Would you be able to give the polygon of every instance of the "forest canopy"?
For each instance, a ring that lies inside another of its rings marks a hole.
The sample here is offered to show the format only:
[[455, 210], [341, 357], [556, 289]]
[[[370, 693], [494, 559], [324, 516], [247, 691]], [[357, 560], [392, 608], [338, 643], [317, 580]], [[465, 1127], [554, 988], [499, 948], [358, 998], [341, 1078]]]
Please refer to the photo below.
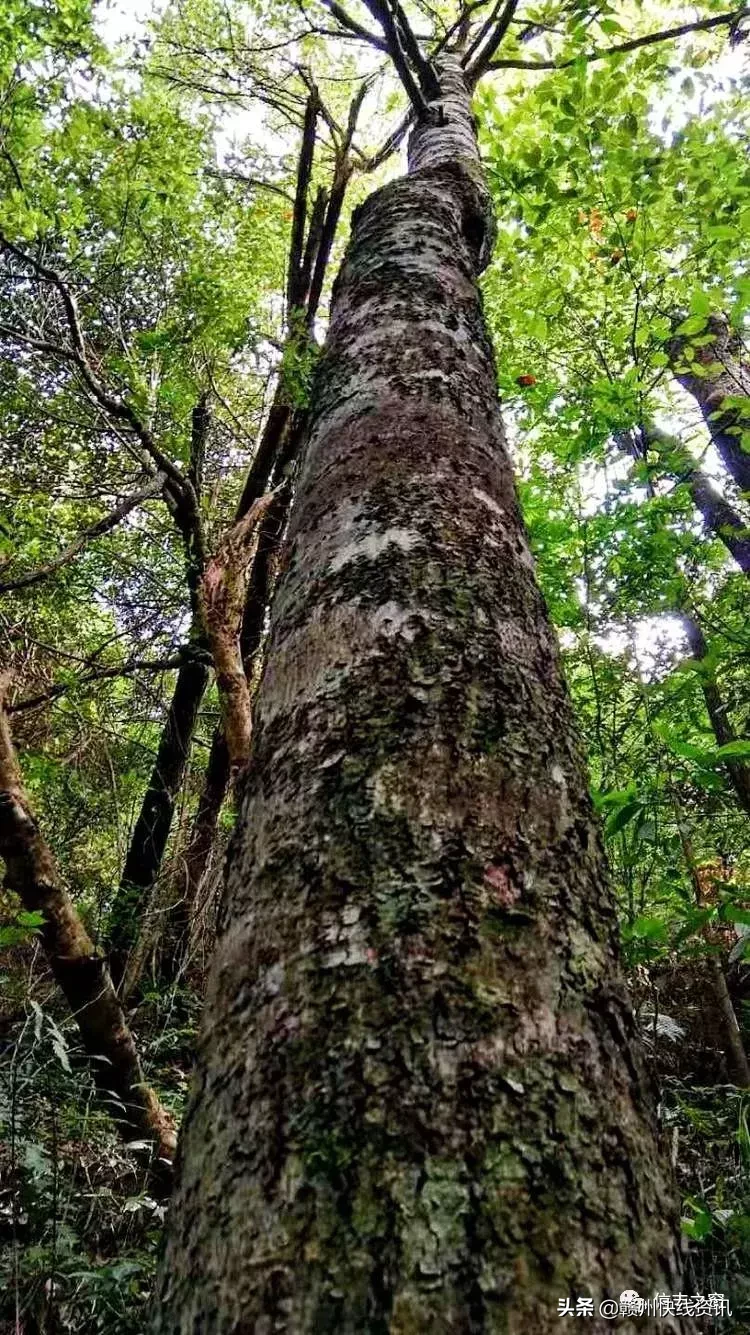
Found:
[[[23, 1332], [230, 1331], [236, 1309], [192, 1309], [186, 1256], [223, 1226], [201, 1194], [198, 1145], [248, 1038], [247, 1121], [206, 1140], [204, 1167], [279, 1126], [278, 1161], [246, 1169], [267, 1206], [266, 1240], [287, 1229], [305, 1262], [283, 1259], [290, 1330], [555, 1330], [553, 1294], [651, 1292], [647, 1257], [631, 1282], [598, 1233], [596, 1270], [542, 1274], [561, 1237], [539, 1219], [548, 1126], [576, 1162], [560, 1185], [560, 1231], [575, 1230], [600, 1103], [588, 1105], [591, 1073], [630, 1068], [611, 1088], [633, 1136], [621, 1156], [657, 1184], [636, 1210], [670, 1218], [676, 1175], [684, 1291], [727, 1294], [737, 1330], [750, 1329], [750, 634], [745, 601], [750, 573], [750, 7], [724, 3], [444, 0], [143, 0], [1, 0], [0, 17], [0, 858], [6, 874], [0, 897], [0, 1328]], [[555, 1042], [535, 1037], [521, 1056], [511, 1036], [537, 1025], [527, 980], [562, 962]], [[155, 1291], [175, 1145], [197, 1049], [202, 1053], [169, 1248]], [[520, 1299], [508, 1299], [489, 1237], [533, 1235]], [[426, 996], [473, 1075], [445, 1052], [428, 1078], [421, 1006]], [[453, 1168], [442, 1139], [450, 1102], [478, 1109]], [[297, 1173], [320, 1205], [298, 1225], [284, 1193]], [[413, 1108], [375, 1144], [372, 1090], [387, 1104]], [[386, 1223], [364, 1190], [382, 1163], [393, 1203]], [[594, 1016], [577, 1049], [559, 1035], [578, 1010]], [[604, 1038], [609, 966], [626, 981]], [[248, 1312], [273, 1311], [248, 1278], [237, 1283]], [[515, 1146], [511, 1125], [527, 1117], [538, 1159]], [[418, 1160], [423, 1176], [416, 1204], [398, 1173]], [[352, 1275], [325, 1265], [333, 1244], [351, 1257]], [[475, 1202], [501, 1182], [504, 1214]], [[488, 457], [507, 458], [513, 465], [493, 484]], [[196, 1198], [206, 1234], [184, 1222]]]

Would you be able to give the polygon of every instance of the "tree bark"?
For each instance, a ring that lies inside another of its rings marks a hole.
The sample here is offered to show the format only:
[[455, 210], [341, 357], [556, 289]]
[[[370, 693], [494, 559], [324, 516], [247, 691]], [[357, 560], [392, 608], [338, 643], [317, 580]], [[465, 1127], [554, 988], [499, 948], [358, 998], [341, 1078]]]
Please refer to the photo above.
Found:
[[[163, 1334], [287, 1331], [289, 1335], [557, 1331], [557, 1300], [572, 1291], [595, 1297], [678, 1285], [674, 1196], [654, 1127], [651, 1095], [616, 959], [616, 919], [552, 630], [536, 584], [499, 418], [494, 365], [475, 280], [489, 246], [489, 212], [463, 78], [453, 58], [441, 66], [442, 108], [411, 138], [409, 175], [374, 193], [359, 210], [335, 292], [256, 707], [253, 748], [233, 845], [201, 1041], [197, 1082], [184, 1125], [180, 1182], [169, 1225], [155, 1329]], [[611, 1329], [596, 1316], [589, 1330]]]
[[750, 364], [741, 337], [732, 330], [724, 315], [712, 315], [707, 322], [707, 328], [715, 339], [704, 347], [695, 349], [695, 362], [700, 365], [719, 363], [722, 369], [717, 375], [695, 375], [684, 356], [689, 340], [685, 337], [676, 337], [670, 343], [668, 349], [677, 381], [696, 399], [717, 450], [727, 469], [741, 491], [750, 493], [750, 453], [742, 449], [739, 432], [750, 430]]
[[52, 853], [39, 830], [26, 793], [14, 749], [7, 715], [3, 706], [3, 686], [0, 681], [0, 854], [6, 866], [6, 885], [18, 895], [25, 909], [44, 914], [41, 938], [50, 968], [74, 1015], [87, 1053], [92, 1059], [93, 1074], [112, 1116], [127, 1139], [139, 1138], [151, 1145], [156, 1159], [163, 1161], [156, 1175], [163, 1182], [171, 1176], [170, 1168], [176, 1140], [173, 1122], [150, 1087], [145, 1083], [134, 1041], [104, 961], [98, 953], [60, 879]]

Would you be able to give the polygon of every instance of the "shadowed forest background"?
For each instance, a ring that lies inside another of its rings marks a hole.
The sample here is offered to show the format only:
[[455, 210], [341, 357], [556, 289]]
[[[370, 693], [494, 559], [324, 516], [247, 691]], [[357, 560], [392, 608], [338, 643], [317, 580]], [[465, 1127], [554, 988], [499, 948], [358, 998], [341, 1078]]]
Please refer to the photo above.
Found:
[[556, 630], [609, 860], [628, 986], [658, 1099], [661, 1134], [679, 1182], [688, 1292], [725, 1292], [736, 1315], [725, 1329], [750, 1330], [750, 629], [750, 271], [749, 8], [743, 7], [539, 0], [537, 4], [427, 3], [396, 5], [188, 0], [120, 9], [82, 0], [0, 2], [0, 852], [8, 875], [0, 900], [0, 1331], [139, 1335], [145, 1327], [170, 1186], [172, 1153], [190, 1079], [227, 849], [246, 772], [273, 589], [286, 568], [285, 536], [335, 279], [357, 206], [400, 173], [420, 57], [401, 41], [412, 30], [424, 47], [450, 48], [476, 20], [463, 63], [476, 71], [473, 111], [497, 229], [480, 283], [520, 501], [545, 600]]

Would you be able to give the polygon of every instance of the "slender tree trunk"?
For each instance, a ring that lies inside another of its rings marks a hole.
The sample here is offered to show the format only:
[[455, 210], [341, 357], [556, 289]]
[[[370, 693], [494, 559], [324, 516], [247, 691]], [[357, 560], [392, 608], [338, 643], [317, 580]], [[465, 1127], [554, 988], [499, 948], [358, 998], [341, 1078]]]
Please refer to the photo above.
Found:
[[[463, 79], [452, 59], [442, 67], [443, 113], [412, 136], [409, 175], [373, 194], [355, 215], [352, 238], [337, 284], [256, 708], [253, 750], [235, 836], [201, 1043], [198, 1078], [184, 1126], [179, 1187], [171, 1216], [155, 1329], [209, 1335], [284, 1330], [290, 1335], [558, 1331], [557, 1300], [570, 1292], [602, 1296], [678, 1284], [674, 1202], [668, 1169], [657, 1147], [650, 1092], [616, 960], [616, 918], [550, 625], [534, 577], [498, 412], [495, 373], [475, 279], [488, 249], [488, 208]], [[589, 1330], [611, 1329], [596, 1316]]]
[[172, 1120], [144, 1079], [134, 1042], [104, 960], [100, 957], [60, 879], [51, 851], [38, 828], [22, 780], [3, 703], [3, 688], [0, 682], [0, 854], [6, 866], [6, 884], [18, 895], [27, 911], [38, 911], [45, 917], [40, 937], [52, 972], [75, 1017], [85, 1049], [92, 1059], [93, 1073], [109, 1109], [126, 1138], [147, 1140], [163, 1165], [156, 1178], [167, 1179], [175, 1145], [175, 1132]]
[[[308, 100], [298, 165], [292, 239], [288, 267], [286, 350], [299, 347], [311, 339], [335, 236], [352, 169], [350, 157], [351, 145], [362, 97], [356, 96], [350, 109], [346, 134], [338, 146], [330, 193], [319, 188], [310, 215], [306, 241], [304, 237], [316, 122], [319, 111], [318, 94], [312, 94]], [[182, 864], [182, 893], [177, 901], [171, 936], [176, 942], [175, 969], [179, 972], [189, 948], [190, 924], [215, 839], [220, 811], [231, 783], [231, 758], [222, 726], [213, 736], [204, 789], [200, 799], [193, 834]], [[280, 483], [298, 452], [305, 414], [291, 402], [287, 386], [280, 374], [271, 407], [239, 501], [235, 519], [239, 522], [266, 490], [272, 478]], [[261, 642], [270, 589], [270, 574], [286, 515], [287, 497], [281, 510], [275, 506], [262, 524], [252, 568], [240, 639], [241, 655], [249, 669]]]
[[738, 1085], [741, 1089], [750, 1087], [750, 1066], [721, 961], [713, 954], [709, 961], [709, 968], [717, 1006], [722, 1022], [725, 1038], [726, 1051]]
[[[703, 519], [706, 529], [723, 543], [744, 574], [750, 575], [750, 525], [703, 471], [699, 468], [679, 441], [650, 424], [641, 432], [629, 431], [615, 434], [616, 444], [623, 453], [640, 461], [645, 461], [647, 449], [658, 453], [665, 472], [678, 482], [685, 482], [689, 489], [693, 502]], [[649, 482], [649, 495], [654, 496], [653, 487]]]
[[[707, 964], [717, 1012], [723, 1032], [725, 1053], [739, 1087], [750, 1088], [750, 1066], [728, 987], [722, 962], [716, 955], [716, 944], [711, 935], [710, 927], [707, 923], [703, 928], [702, 934], [709, 951]], [[675, 799], [675, 810], [683, 853], [693, 886], [696, 903], [699, 907], [705, 907], [705, 899], [691, 839], [684, 829], [683, 816], [679, 804]]]
[[[192, 410], [190, 453], [187, 476], [190, 487], [190, 501], [183, 497], [172, 512], [184, 544], [192, 620], [189, 642], [191, 648], [177, 672], [173, 693], [159, 743], [156, 760], [131, 839], [119, 887], [112, 905], [109, 925], [110, 967], [116, 988], [124, 986], [130, 956], [141, 929], [144, 912], [159, 874], [170, 833], [175, 804], [185, 777], [199, 708], [208, 685], [210, 659], [200, 599], [205, 557], [199, 510], [207, 442], [211, 423], [208, 395], [202, 394]], [[140, 960], [129, 978], [132, 986]]]
[[[679, 464], [680, 474], [688, 479], [696, 506], [702, 512], [706, 525], [725, 545], [745, 573], [750, 574], [750, 543], [744, 536], [746, 529], [737, 512], [716, 489], [702, 471], [694, 467], [680, 444], [650, 425], [646, 434], [646, 445], [669, 450], [672, 461]], [[692, 656], [702, 667], [700, 682], [709, 718], [718, 747], [738, 740], [714, 673], [707, 670], [708, 646], [695, 616], [680, 610], [680, 616]], [[740, 806], [750, 815], [750, 766], [738, 760], [727, 760], [725, 766]], [[640, 461], [645, 453], [633, 433], [627, 432], [617, 439], [619, 448]]]
[[[677, 480], [686, 482], [695, 506], [702, 516], [706, 529], [723, 543], [744, 574], [750, 575], [750, 525], [703, 471], [695, 463], [678, 441], [650, 425], [645, 432], [647, 448], [666, 453], [668, 470]], [[631, 447], [628, 452], [635, 453], [639, 459], [644, 455], [636, 446], [635, 452]]]
[[[692, 655], [702, 666], [701, 685], [710, 722], [718, 746], [727, 745], [738, 740], [737, 734], [733, 728], [726, 704], [722, 696], [713, 672], [707, 670], [708, 645], [700, 627], [693, 616], [683, 613], [681, 617]], [[739, 804], [746, 813], [750, 816], [750, 765], [738, 760], [725, 760], [725, 766]]]
[[175, 803], [184, 779], [199, 708], [208, 683], [209, 667], [200, 655], [187, 659], [178, 670], [165, 725], [160, 738], [155, 764], [132, 835], [119, 888], [113, 902], [110, 918], [110, 967], [115, 985], [119, 987], [125, 975], [129, 955], [138, 934], [143, 907], [159, 873], [171, 828]]
[[213, 735], [202, 789], [186, 850], [176, 861], [176, 873], [172, 889], [173, 904], [165, 937], [165, 949], [160, 971], [165, 981], [175, 982], [184, 970], [192, 951], [192, 938], [198, 914], [201, 887], [211, 866], [218, 837], [218, 822], [229, 784], [230, 770], [229, 756], [222, 727], [217, 727]]
[[714, 335], [714, 341], [701, 348], [695, 349], [695, 363], [704, 366], [715, 362], [723, 368], [718, 374], [696, 375], [684, 355], [689, 342], [684, 336], [673, 339], [668, 348], [677, 380], [696, 399], [719, 455], [741, 491], [750, 493], [750, 453], [743, 449], [740, 438], [741, 432], [750, 430], [750, 362], [741, 337], [732, 330], [724, 315], [712, 315], [707, 322], [708, 331]]

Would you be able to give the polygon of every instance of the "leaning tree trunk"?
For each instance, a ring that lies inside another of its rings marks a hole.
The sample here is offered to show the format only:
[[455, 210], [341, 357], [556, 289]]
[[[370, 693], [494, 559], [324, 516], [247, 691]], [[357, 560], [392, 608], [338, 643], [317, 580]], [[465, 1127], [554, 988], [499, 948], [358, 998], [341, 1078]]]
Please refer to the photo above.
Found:
[[695, 505], [702, 515], [706, 528], [722, 541], [744, 574], [750, 577], [750, 524], [745, 523], [734, 506], [730, 504], [724, 496], [702, 470], [693, 467], [686, 479]]
[[[463, 78], [445, 62], [442, 115], [412, 135], [409, 175], [375, 192], [354, 216], [352, 239], [338, 279], [256, 705], [253, 751], [234, 840], [201, 1041], [197, 1082], [185, 1121], [180, 1176], [162, 1272], [156, 1331], [211, 1335], [278, 1330], [290, 1335], [555, 1331], [558, 1299], [572, 1291], [595, 1297], [677, 1285], [674, 1202], [668, 1169], [658, 1150], [648, 1083], [616, 961], [616, 920], [552, 631], [536, 584], [498, 413], [495, 374], [475, 278], [488, 249], [488, 210]], [[597, 1316], [588, 1329], [610, 1330]]]
[[92, 1060], [92, 1071], [110, 1112], [126, 1138], [144, 1140], [151, 1148], [156, 1162], [155, 1180], [165, 1186], [171, 1178], [171, 1162], [175, 1145], [174, 1124], [151, 1088], [145, 1082], [132, 1035], [103, 958], [99, 954], [60, 879], [54, 858], [35, 821], [18, 765], [4, 703], [5, 683], [0, 679], [0, 855], [6, 866], [5, 884], [17, 894], [26, 910], [42, 913], [41, 942], [54, 977], [74, 1015], [85, 1049]]
[[[684, 336], [673, 339], [668, 347], [676, 379], [696, 399], [721, 459], [741, 491], [750, 493], [750, 453], [742, 447], [741, 433], [750, 431], [750, 362], [741, 337], [732, 329], [723, 315], [712, 315], [707, 322], [707, 330], [714, 337], [711, 343], [695, 350], [694, 364], [700, 365], [703, 374], [696, 374], [685, 355], [690, 340]], [[716, 372], [704, 370], [709, 366], [717, 367]]]
[[[717, 954], [717, 947], [709, 924], [705, 923], [701, 932], [707, 947], [707, 962], [709, 981], [714, 994], [716, 1013], [720, 1023], [727, 1062], [734, 1075], [737, 1085], [742, 1088], [750, 1088], [750, 1065], [721, 960]], [[696, 904], [700, 908], [705, 907], [705, 897], [691, 839], [685, 828], [683, 814], [676, 800], [675, 809], [683, 854], [693, 886]]]

